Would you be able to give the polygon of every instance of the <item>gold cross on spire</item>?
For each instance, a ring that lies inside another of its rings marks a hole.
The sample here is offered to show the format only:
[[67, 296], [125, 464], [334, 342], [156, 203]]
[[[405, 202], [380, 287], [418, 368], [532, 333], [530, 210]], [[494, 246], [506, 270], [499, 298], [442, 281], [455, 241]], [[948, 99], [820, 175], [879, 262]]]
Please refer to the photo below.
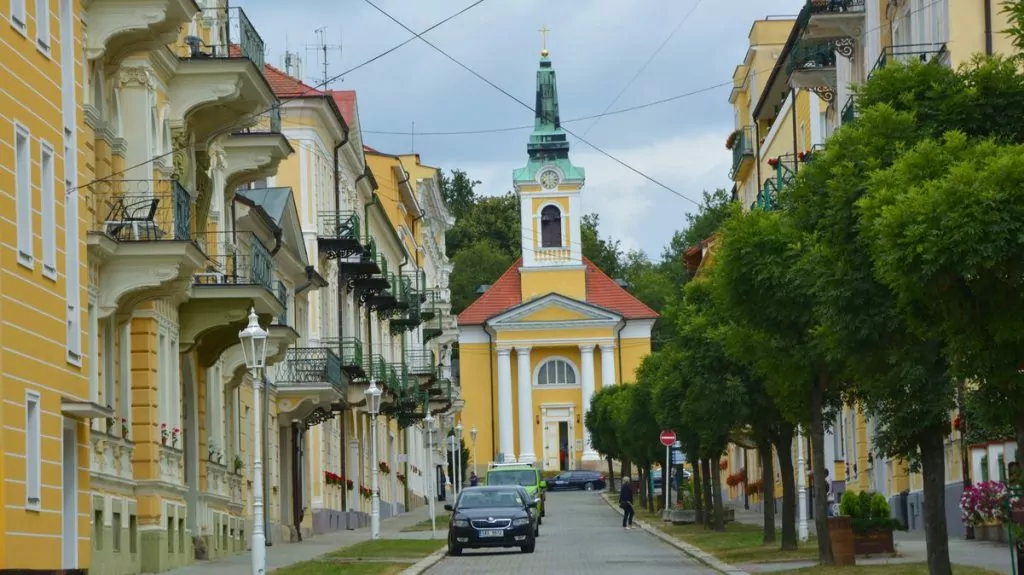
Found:
[[547, 57], [549, 53], [546, 47], [546, 43], [547, 35], [551, 30], [545, 25], [539, 30], [542, 36], [542, 49], [541, 54], [543, 57]]

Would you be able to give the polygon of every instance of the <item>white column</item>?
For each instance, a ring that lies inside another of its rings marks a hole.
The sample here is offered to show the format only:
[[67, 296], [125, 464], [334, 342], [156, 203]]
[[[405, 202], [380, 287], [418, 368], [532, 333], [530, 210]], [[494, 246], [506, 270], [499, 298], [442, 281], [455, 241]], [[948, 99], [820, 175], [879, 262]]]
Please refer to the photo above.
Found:
[[615, 343], [602, 343], [600, 346], [601, 351], [602, 371], [602, 389], [615, 385], [616, 381], [615, 356]]
[[510, 356], [512, 348], [499, 348], [497, 352], [498, 358], [498, 396], [499, 440], [499, 448], [504, 455], [505, 462], [515, 462], [514, 438], [511, 363]]
[[[591, 399], [595, 391], [594, 352], [594, 345], [581, 345], [582, 396], [584, 418], [589, 410]], [[599, 454], [592, 448], [590, 441], [590, 434], [584, 424], [583, 431], [584, 451], [582, 457], [582, 461], [598, 461], [600, 458]]]
[[530, 358], [531, 347], [527, 346], [516, 346], [518, 381], [519, 435], [520, 451], [518, 461], [522, 463], [532, 463], [536, 461], [536, 456], [534, 452], [533, 402], [532, 397], [532, 370]]
[[797, 467], [796, 471], [797, 475], [798, 493], [798, 539], [801, 541], [807, 541], [809, 536], [808, 527], [808, 513], [807, 502], [806, 475], [804, 455], [804, 443], [801, 426], [797, 426]]

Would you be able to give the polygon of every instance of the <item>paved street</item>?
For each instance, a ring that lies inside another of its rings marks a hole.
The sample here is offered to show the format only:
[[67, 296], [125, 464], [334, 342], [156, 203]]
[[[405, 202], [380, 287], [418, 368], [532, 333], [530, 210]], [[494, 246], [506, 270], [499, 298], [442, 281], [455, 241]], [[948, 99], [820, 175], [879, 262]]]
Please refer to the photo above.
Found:
[[625, 532], [621, 527], [621, 517], [603, 501], [598, 493], [562, 492], [548, 494], [548, 512], [541, 527], [541, 534], [534, 554], [524, 554], [517, 550], [467, 550], [463, 557], [448, 557], [428, 571], [429, 575], [536, 573], [584, 574], [593, 575], [626, 573], [652, 575], [668, 574], [707, 575], [718, 573], [690, 559], [680, 552], [639, 529]]

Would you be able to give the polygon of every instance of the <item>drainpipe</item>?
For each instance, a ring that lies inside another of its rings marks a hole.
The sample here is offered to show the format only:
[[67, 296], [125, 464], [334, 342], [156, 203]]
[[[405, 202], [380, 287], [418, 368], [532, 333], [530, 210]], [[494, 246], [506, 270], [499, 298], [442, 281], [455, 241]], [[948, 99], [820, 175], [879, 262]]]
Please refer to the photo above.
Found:
[[762, 177], [761, 170], [761, 151], [760, 128], [759, 122], [755, 118], [754, 122], [756, 143], [755, 151], [756, 183], [757, 193], [760, 194], [761, 192]]
[[984, 11], [985, 33], [985, 54], [991, 56], [993, 53], [992, 17], [991, 0], [984, 0]]
[[[340, 167], [339, 156], [340, 150], [349, 140], [349, 130], [344, 125], [343, 138], [333, 149], [333, 160], [334, 200], [336, 213], [340, 213], [340, 184], [339, 171]], [[342, 291], [342, 278], [339, 265], [337, 291], [338, 329], [338, 351], [339, 357], [343, 356], [342, 344], [343, 336], [343, 323], [344, 297]], [[341, 476], [347, 480], [347, 464], [348, 450], [346, 432], [346, 418], [347, 410], [342, 410], [341, 415], [340, 435], [341, 447]], [[348, 487], [343, 483], [342, 496], [342, 513], [348, 513]]]
[[[269, 397], [270, 383], [264, 372], [263, 376], [263, 387], [265, 392], [262, 399], [263, 404], [262, 408], [264, 412], [264, 422], [269, 423], [270, 419], [269, 415], [270, 403]], [[270, 487], [270, 465], [263, 466], [263, 500], [269, 503]], [[265, 547], [269, 547], [273, 546], [270, 526], [271, 522], [269, 512], [264, 514]], [[267, 431], [262, 434], [262, 449], [264, 453], [269, 455], [269, 437], [271, 428], [267, 424]]]

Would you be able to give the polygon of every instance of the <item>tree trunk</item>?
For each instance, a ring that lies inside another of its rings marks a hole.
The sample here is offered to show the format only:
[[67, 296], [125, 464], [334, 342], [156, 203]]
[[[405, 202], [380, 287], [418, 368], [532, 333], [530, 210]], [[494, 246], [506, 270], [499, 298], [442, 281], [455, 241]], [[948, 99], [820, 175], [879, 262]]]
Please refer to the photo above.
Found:
[[606, 458], [608, 469], [608, 477], [607, 486], [609, 493], [615, 493], [614, 480], [614, 467], [612, 458], [610, 456]]
[[923, 514], [929, 575], [952, 575], [951, 562], [950, 563], [948, 534], [945, 517], [945, 456], [943, 440], [944, 428], [939, 426], [932, 426], [928, 432], [921, 435], [920, 443], [923, 485]]
[[711, 469], [710, 460], [705, 458], [701, 460], [701, 464], [704, 476], [703, 487], [703, 491], [705, 504], [704, 525], [710, 527], [713, 514], [713, 510], [714, 500], [712, 496], [712, 487], [713, 477]]
[[1022, 463], [1021, 454], [1022, 450], [1024, 450], [1024, 409], [1018, 408], [1017, 410], [1018, 414], [1015, 420], [1015, 437], [1018, 448], [1017, 447], [1015, 460]]
[[761, 475], [763, 486], [762, 498], [763, 512], [763, 543], [767, 545], [776, 542], [776, 534], [774, 500], [774, 463], [770, 441], [759, 441], [758, 446], [758, 452], [760, 459], [762, 471]]
[[830, 565], [835, 563], [828, 527], [828, 514], [827, 491], [824, 458], [824, 389], [828, 382], [828, 374], [822, 373], [812, 386], [811, 401], [811, 424], [810, 435], [813, 466], [814, 504], [815, 524], [818, 544], [819, 564]]
[[[714, 494], [713, 500], [714, 502], [714, 520], [713, 527], [715, 531], [721, 532], [725, 530], [724, 514], [721, 485], [721, 473], [712, 472], [712, 479], [711, 483]], [[719, 469], [714, 470], [719, 472]]]
[[[792, 426], [783, 425], [777, 435], [778, 439], [775, 446], [780, 466], [780, 473], [782, 485], [782, 530], [781, 550], [792, 550], [797, 548], [796, 517], [796, 492], [794, 466], [792, 450], [794, 431]], [[774, 505], [774, 498], [770, 503]], [[774, 476], [770, 479], [774, 482]]]
[[702, 486], [702, 480], [701, 467], [699, 458], [689, 458], [692, 463], [693, 470], [692, 475], [693, 490], [695, 510], [695, 520], [697, 524], [704, 524], [704, 510]]

